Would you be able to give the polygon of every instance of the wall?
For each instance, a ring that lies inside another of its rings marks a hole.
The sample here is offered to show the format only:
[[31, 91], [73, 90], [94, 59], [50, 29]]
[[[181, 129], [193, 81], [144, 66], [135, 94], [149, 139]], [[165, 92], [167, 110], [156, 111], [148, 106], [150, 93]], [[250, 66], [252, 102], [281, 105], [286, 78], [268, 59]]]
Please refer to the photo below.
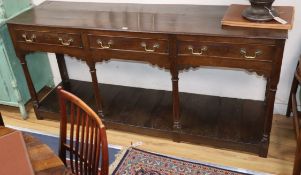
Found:
[[[204, 68], [200, 68], [196, 70], [187, 72], [180, 73], [180, 82], [179, 87], [181, 92], [190, 92], [200, 94], [206, 94], [220, 96], [260, 100], [264, 99], [264, 93], [266, 81], [262, 77], [242, 71]], [[171, 90], [170, 73], [148, 65], [126, 62], [112, 61], [108, 63], [97, 64], [97, 73], [99, 82], [113, 84], [148, 88], [155, 89]], [[280, 80], [276, 97], [274, 113], [281, 114], [285, 114], [291, 84], [295, 67], [301, 52], [301, 1], [297, 0], [276, 0], [275, 5], [289, 5], [295, 7], [295, 18], [294, 29], [289, 32], [289, 38], [286, 44], [283, 63]], [[94, 2], [125, 3], [143, 3], [166, 4], [194, 4], [227, 5], [236, 3], [243, 4], [248, 4], [248, 0], [153, 0], [150, 2], [147, 0], [91, 0], [87, 1], [81, 0], [72, 0], [75, 1]], [[67, 60], [68, 70], [70, 78], [87, 81], [91, 81], [90, 75], [87, 67], [85, 63], [69, 58]], [[54, 78], [56, 83], [60, 82], [60, 77], [56, 61], [53, 54], [50, 54], [51, 65], [54, 74]], [[33, 0], [33, 4], [39, 4], [44, 0]]]

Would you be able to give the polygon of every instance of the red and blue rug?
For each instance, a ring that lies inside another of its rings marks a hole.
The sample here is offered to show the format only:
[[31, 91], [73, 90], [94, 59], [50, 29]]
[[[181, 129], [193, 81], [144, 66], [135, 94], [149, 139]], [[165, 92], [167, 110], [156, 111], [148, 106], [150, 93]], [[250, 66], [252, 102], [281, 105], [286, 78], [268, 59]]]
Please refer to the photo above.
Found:
[[232, 175], [261, 174], [265, 173], [253, 172], [241, 169], [235, 169], [233, 168], [204, 163], [194, 162], [180, 159], [168, 156], [158, 154], [145, 151], [135, 148], [129, 148], [120, 159], [116, 164], [116, 166], [111, 167], [112, 175]]

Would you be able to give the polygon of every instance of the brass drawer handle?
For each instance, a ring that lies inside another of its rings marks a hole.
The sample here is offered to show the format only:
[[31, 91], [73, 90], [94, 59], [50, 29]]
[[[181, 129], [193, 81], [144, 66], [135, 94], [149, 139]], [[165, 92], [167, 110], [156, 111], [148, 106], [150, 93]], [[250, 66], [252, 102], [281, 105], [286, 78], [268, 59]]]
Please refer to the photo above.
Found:
[[66, 46], [70, 46], [73, 41], [73, 39], [71, 38], [66, 41], [64, 41], [64, 39], [60, 37], [59, 36], [59, 41], [60, 41], [62, 45]]
[[35, 38], [36, 40], [36, 36], [37, 35], [33, 34], [28, 38], [27, 34], [22, 34], [22, 36], [25, 40], [25, 42], [30, 43], [34, 42]]
[[108, 45], [104, 45], [102, 40], [99, 39], [96, 41], [98, 45], [101, 45], [99, 46], [103, 49], [110, 49], [113, 44], [114, 44], [113, 40], [108, 40], [110, 41], [106, 44]]
[[200, 56], [204, 54], [204, 51], [205, 53], [208, 49], [208, 47], [206, 46], [202, 46], [201, 51], [199, 52], [195, 52], [193, 46], [188, 46], [188, 48], [191, 52], [192, 55], [195, 55]]
[[141, 42], [141, 46], [143, 47], [146, 52], [155, 52], [156, 49], [160, 48], [160, 45], [157, 43], [155, 43], [152, 47], [152, 49], [148, 49], [147, 46], [148, 45], [144, 42]]
[[241, 48], [240, 52], [242, 56], [246, 59], [255, 59], [255, 58], [263, 53], [261, 50], [257, 50], [255, 51], [254, 56], [251, 56], [247, 55], [247, 52], [245, 48]]

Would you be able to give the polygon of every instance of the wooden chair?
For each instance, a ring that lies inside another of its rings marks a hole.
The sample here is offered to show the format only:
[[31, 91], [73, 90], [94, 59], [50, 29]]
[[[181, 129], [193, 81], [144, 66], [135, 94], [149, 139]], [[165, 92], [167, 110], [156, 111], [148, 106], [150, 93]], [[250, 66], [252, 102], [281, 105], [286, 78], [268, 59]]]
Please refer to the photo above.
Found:
[[1, 113], [0, 114], [0, 126], [5, 126]]
[[297, 143], [296, 149], [295, 156], [293, 171], [293, 175], [300, 175], [301, 171], [301, 136], [300, 123], [301, 113], [298, 111], [297, 106], [297, 101], [296, 97], [298, 86], [301, 85], [301, 66], [300, 61], [301, 63], [301, 57], [295, 72], [293, 82], [291, 88], [290, 97], [288, 105], [287, 114], [288, 118], [290, 115], [292, 111], [293, 115], [293, 124], [295, 132]]
[[[59, 155], [62, 160], [72, 173], [82, 175], [86, 174], [90, 174], [95, 175], [95, 174], [108, 175], [108, 168], [109, 164], [108, 159], [108, 146], [105, 127], [102, 122], [98, 115], [88, 106], [80, 99], [74, 95], [64, 90], [60, 87], [58, 87], [57, 90], [59, 96], [60, 110], [61, 119], [60, 126], [60, 132]], [[67, 121], [70, 121], [70, 129], [69, 136], [67, 139]], [[100, 155], [100, 150], [102, 157], [101, 164], [101, 168], [100, 172], [98, 171]], [[66, 155], [68, 155], [70, 159], [68, 164], [66, 160]]]

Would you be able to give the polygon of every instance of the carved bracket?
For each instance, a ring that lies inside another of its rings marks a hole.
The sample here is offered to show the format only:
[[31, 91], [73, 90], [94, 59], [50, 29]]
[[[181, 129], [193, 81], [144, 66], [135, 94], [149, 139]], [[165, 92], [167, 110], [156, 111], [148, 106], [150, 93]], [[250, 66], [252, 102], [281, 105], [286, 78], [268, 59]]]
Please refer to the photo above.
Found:
[[[140, 61], [132, 60], [134, 61], [129, 60], [124, 61], [126, 62], [131, 62], [136, 63], [138, 62], [147, 64], [151, 66], [152, 67], [161, 69], [166, 70], [170, 70], [171, 68], [171, 66], [167, 64], [163, 64], [157, 63], [154, 61], [144, 61], [138, 60]], [[97, 62], [104, 63], [109, 63], [111, 61], [115, 60], [119, 61], [123, 61], [125, 60], [119, 59], [109, 58], [105, 58], [101, 59], [97, 58], [93, 60], [95, 60], [95, 62], [99, 63]]]
[[[256, 73], [256, 75], [261, 76], [265, 77], [263, 78], [268, 78], [270, 76], [270, 72], [265, 70], [261, 70], [249, 69], [233, 68], [224, 68], [226, 69], [240, 70], [245, 71], [251, 73]], [[203, 68], [205, 67], [210, 68], [210, 66], [204, 66], [188, 65], [180, 65], [179, 64], [178, 69], [181, 73], [183, 72], [187, 72], [192, 70], [194, 71], [198, 69], [203, 67]], [[218, 67], [222, 69], [223, 69], [223, 67]], [[219, 68], [217, 67], [211, 67], [214, 68]]]

